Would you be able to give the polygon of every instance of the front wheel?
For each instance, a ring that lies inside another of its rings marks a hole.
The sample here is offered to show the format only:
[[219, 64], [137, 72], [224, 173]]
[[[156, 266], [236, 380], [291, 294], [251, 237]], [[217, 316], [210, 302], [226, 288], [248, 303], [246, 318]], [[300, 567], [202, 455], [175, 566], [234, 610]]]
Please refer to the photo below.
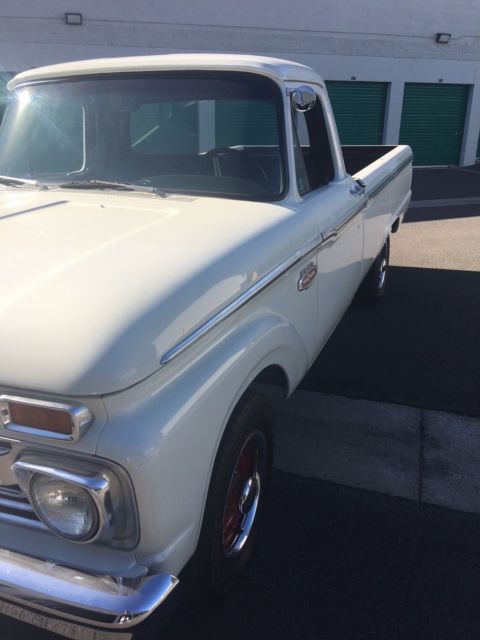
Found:
[[252, 556], [258, 534], [259, 525], [266, 503], [272, 467], [272, 436], [273, 418], [269, 402], [260, 394], [247, 392], [233, 413], [219, 447], [212, 475], [201, 532], [196, 552], [185, 571], [185, 580], [192, 602], [203, 605], [209, 600], [222, 597], [234, 587]]
[[386, 291], [390, 249], [390, 242], [388, 237], [380, 253], [375, 260], [360, 286], [356, 298], [359, 303], [372, 305], [378, 303], [383, 297]]

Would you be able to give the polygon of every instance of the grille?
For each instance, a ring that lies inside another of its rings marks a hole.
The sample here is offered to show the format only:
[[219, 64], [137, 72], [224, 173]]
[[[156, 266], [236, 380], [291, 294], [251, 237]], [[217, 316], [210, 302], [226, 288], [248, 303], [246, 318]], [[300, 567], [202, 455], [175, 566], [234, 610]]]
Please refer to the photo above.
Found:
[[1, 438], [0, 441], [0, 522], [7, 522], [23, 526], [33, 527], [44, 530], [48, 528], [39, 520], [30, 504], [29, 500], [21, 488], [16, 483], [16, 479], [11, 467], [17, 458], [22, 446], [20, 443], [9, 442]]
[[0, 522], [7, 522], [25, 526], [33, 527], [44, 530], [48, 528], [38, 519], [28, 499], [18, 485], [7, 486], [0, 487]]

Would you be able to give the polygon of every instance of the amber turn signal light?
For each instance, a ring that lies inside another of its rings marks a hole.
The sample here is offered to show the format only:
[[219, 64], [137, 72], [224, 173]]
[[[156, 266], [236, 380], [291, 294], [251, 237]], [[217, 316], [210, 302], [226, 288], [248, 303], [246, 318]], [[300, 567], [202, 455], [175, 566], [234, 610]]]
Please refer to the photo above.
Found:
[[3, 395], [0, 398], [0, 424], [6, 429], [13, 431], [54, 438], [70, 440], [77, 440], [81, 437], [83, 430], [93, 421], [93, 416], [89, 409], [81, 405], [70, 405], [42, 400]]
[[65, 435], [72, 435], [73, 431], [73, 426], [68, 412], [41, 407], [28, 405], [19, 403], [9, 402], [8, 404], [11, 421], [15, 424]]

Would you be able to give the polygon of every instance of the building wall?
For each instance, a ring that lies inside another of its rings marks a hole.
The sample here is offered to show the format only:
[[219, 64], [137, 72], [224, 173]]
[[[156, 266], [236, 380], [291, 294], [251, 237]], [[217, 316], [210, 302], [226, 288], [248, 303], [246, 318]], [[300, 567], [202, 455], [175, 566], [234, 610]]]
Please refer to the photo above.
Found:
[[[471, 164], [475, 158], [480, 128], [480, 0], [431, 0], [422, 4], [415, 0], [312, 0], [244, 0], [240, 2], [225, 0], [178, 0], [168, 3], [157, 0], [103, 0], [71, 0], [67, 6], [63, 0], [25, 0], [21, 3], [4, 0], [0, 6], [0, 70], [15, 71], [55, 62], [85, 58], [183, 51], [226, 51], [263, 54], [289, 58], [313, 66], [326, 79], [390, 82], [384, 142], [391, 144], [398, 142], [404, 82], [438, 82], [468, 84], [471, 88], [461, 159], [461, 164]], [[64, 20], [65, 10], [82, 12], [83, 26], [67, 26]], [[436, 32], [452, 33], [449, 44], [436, 44]]]

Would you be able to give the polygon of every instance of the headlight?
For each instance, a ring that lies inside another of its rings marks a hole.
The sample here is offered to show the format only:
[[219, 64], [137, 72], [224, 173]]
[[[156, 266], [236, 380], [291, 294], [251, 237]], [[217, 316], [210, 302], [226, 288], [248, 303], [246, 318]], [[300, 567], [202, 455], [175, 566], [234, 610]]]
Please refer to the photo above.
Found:
[[100, 522], [98, 510], [90, 494], [80, 486], [46, 475], [34, 474], [30, 482], [30, 494], [33, 506], [38, 515], [48, 527], [58, 534], [69, 539], [79, 541], [85, 541], [94, 537], [98, 531]]
[[28, 498], [39, 519], [55, 533], [64, 538], [77, 543], [99, 542], [126, 549], [131, 549], [137, 544], [139, 536], [138, 516], [132, 487], [125, 471], [115, 463], [102, 460], [74, 458], [29, 452], [25, 455], [20, 455], [12, 466], [17, 482]]

